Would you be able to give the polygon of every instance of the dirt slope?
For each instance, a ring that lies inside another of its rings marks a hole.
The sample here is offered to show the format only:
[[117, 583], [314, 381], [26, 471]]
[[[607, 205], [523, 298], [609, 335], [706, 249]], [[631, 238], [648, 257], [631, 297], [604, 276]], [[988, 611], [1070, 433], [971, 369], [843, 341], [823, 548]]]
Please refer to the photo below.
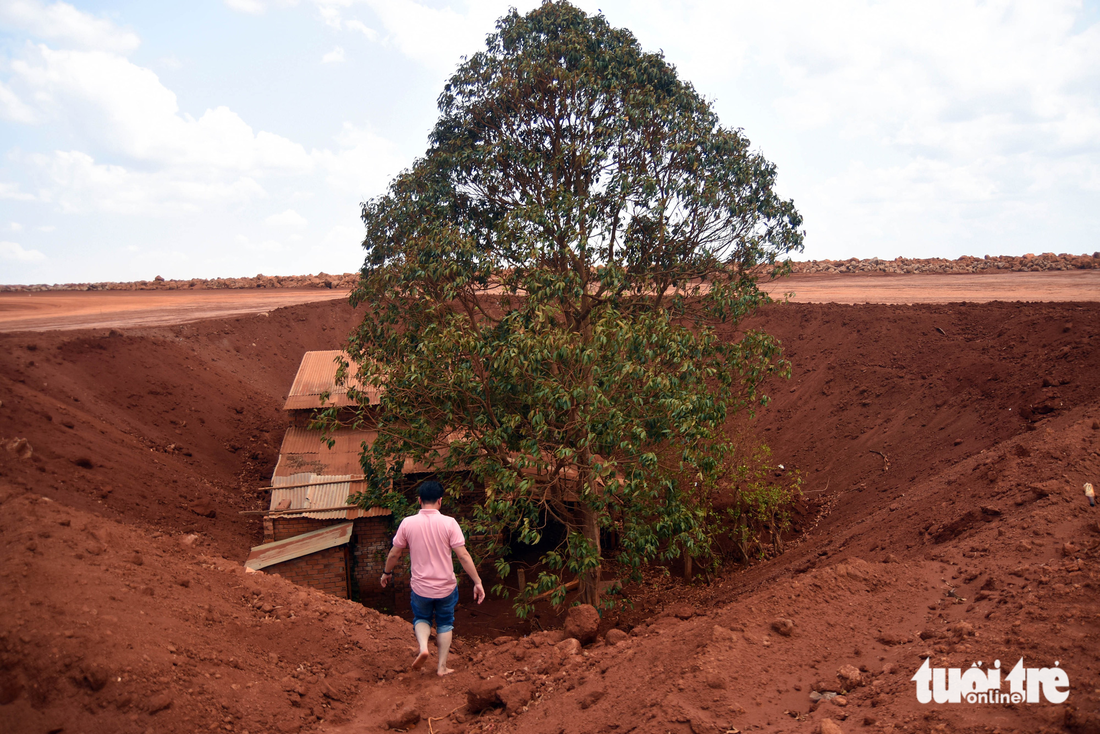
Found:
[[[703, 585], [665, 579], [631, 610], [607, 617], [630, 635], [615, 646], [602, 641], [574, 655], [553, 633], [481, 642], [475, 625], [460, 630], [453, 677], [403, 673], [412, 645], [407, 623], [293, 587], [276, 577], [244, 574], [239, 566], [258, 529], [235, 513], [257, 502], [245, 489], [263, 482], [273, 463], [284, 424], [278, 410], [303, 350], [334, 347], [355, 317], [346, 306], [322, 302], [253, 317], [123, 332], [80, 332], [0, 336], [0, 437], [28, 439], [32, 456], [0, 450], [0, 566], [7, 592], [0, 599], [0, 720], [9, 731], [379, 731], [388, 722], [418, 731], [645, 732], [812, 731], [823, 717], [838, 721], [843, 731], [1098, 731], [1099, 516], [1080, 493], [1084, 480], [1100, 485], [1100, 305], [1094, 303], [901, 306], [791, 304], [771, 307], [753, 321], [783, 338], [795, 375], [771, 390], [774, 400], [756, 419], [777, 460], [807, 476], [804, 534], [781, 556]], [[967, 668], [976, 661], [1049, 666], [1058, 661], [1072, 685], [1067, 704], [919, 705], [910, 679], [928, 653], [934, 666]], [[472, 715], [466, 707], [468, 689], [500, 681], [506, 707]], [[847, 695], [812, 705], [813, 688]], [[789, 638], [771, 628], [778, 618], [794, 621]], [[839, 681], [842, 665], [863, 671]]]

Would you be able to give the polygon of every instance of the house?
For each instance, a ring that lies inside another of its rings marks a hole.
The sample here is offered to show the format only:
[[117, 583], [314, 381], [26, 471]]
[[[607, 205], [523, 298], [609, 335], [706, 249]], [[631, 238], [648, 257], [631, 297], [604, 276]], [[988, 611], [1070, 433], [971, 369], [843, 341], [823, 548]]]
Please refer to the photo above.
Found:
[[[348, 356], [339, 350], [306, 352], [284, 405], [290, 422], [271, 481], [270, 507], [263, 513], [264, 543], [253, 548], [245, 564], [250, 570], [277, 573], [297, 583], [382, 608], [393, 608], [394, 588], [382, 589], [379, 580], [392, 539], [389, 510], [379, 507], [364, 509], [347, 503], [348, 496], [363, 490], [363, 478], [359, 458], [363, 446], [372, 444], [377, 433], [370, 430], [340, 429], [330, 435], [333, 445], [323, 442], [321, 433], [308, 427], [313, 410], [321, 407], [322, 395], [326, 395], [326, 404], [351, 409], [355, 404], [347, 395], [347, 386], [336, 386], [337, 360]], [[378, 391], [363, 390], [373, 405], [378, 405]], [[348, 381], [351, 386], [362, 389], [353, 379]]]

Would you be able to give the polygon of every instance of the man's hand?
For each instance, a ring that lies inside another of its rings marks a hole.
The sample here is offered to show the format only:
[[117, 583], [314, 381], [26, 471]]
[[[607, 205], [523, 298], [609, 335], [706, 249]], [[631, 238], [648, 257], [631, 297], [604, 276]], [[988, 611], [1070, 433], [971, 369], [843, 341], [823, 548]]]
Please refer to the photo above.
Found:
[[380, 584], [382, 588], [386, 588], [392, 575], [393, 574], [388, 574], [382, 573], [380, 580]]
[[485, 598], [485, 591], [481, 582], [479, 581], [474, 584], [474, 598], [477, 604], [481, 604]]

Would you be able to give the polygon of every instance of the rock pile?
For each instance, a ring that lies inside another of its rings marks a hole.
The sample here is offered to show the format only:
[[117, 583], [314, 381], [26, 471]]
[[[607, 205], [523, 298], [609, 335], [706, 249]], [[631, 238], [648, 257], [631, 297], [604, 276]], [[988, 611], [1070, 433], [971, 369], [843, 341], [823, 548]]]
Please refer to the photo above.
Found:
[[905, 274], [926, 273], [974, 273], [986, 271], [1018, 272], [1025, 271], [1060, 271], [1086, 269], [1100, 269], [1100, 251], [1091, 255], [1079, 255], [1044, 253], [1039, 255], [1027, 254], [1020, 256], [986, 256], [982, 258], [966, 256], [953, 260], [938, 258], [921, 259], [900, 257], [893, 260], [883, 260], [878, 258], [792, 262], [792, 272], [796, 274], [825, 273], [872, 273], [876, 272]]
[[241, 289], [268, 288], [321, 288], [343, 290], [352, 289], [358, 278], [358, 273], [348, 273], [332, 275], [321, 272], [315, 275], [285, 276], [268, 276], [260, 274], [253, 277], [179, 280], [167, 280], [158, 275], [152, 280], [124, 282], [76, 283], [64, 284], [0, 285], [0, 292], [27, 291], [141, 291]]

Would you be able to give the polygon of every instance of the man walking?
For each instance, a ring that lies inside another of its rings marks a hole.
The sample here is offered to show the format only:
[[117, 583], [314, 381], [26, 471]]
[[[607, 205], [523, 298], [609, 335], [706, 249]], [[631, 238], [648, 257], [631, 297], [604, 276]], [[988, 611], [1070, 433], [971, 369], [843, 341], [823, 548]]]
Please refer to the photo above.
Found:
[[412, 664], [413, 669], [420, 669], [429, 657], [428, 643], [434, 617], [438, 654], [437, 675], [444, 676], [455, 671], [445, 666], [451, 641], [458, 590], [451, 557], [452, 550], [463, 568], [474, 582], [474, 598], [479, 605], [485, 598], [484, 588], [472, 558], [466, 549], [464, 537], [456, 520], [440, 513], [444, 489], [438, 481], [428, 480], [419, 485], [420, 512], [402, 520], [393, 540], [393, 546], [387, 557], [380, 584], [386, 587], [400, 558], [407, 548], [410, 554], [411, 579], [410, 583], [414, 630], [420, 651]]

